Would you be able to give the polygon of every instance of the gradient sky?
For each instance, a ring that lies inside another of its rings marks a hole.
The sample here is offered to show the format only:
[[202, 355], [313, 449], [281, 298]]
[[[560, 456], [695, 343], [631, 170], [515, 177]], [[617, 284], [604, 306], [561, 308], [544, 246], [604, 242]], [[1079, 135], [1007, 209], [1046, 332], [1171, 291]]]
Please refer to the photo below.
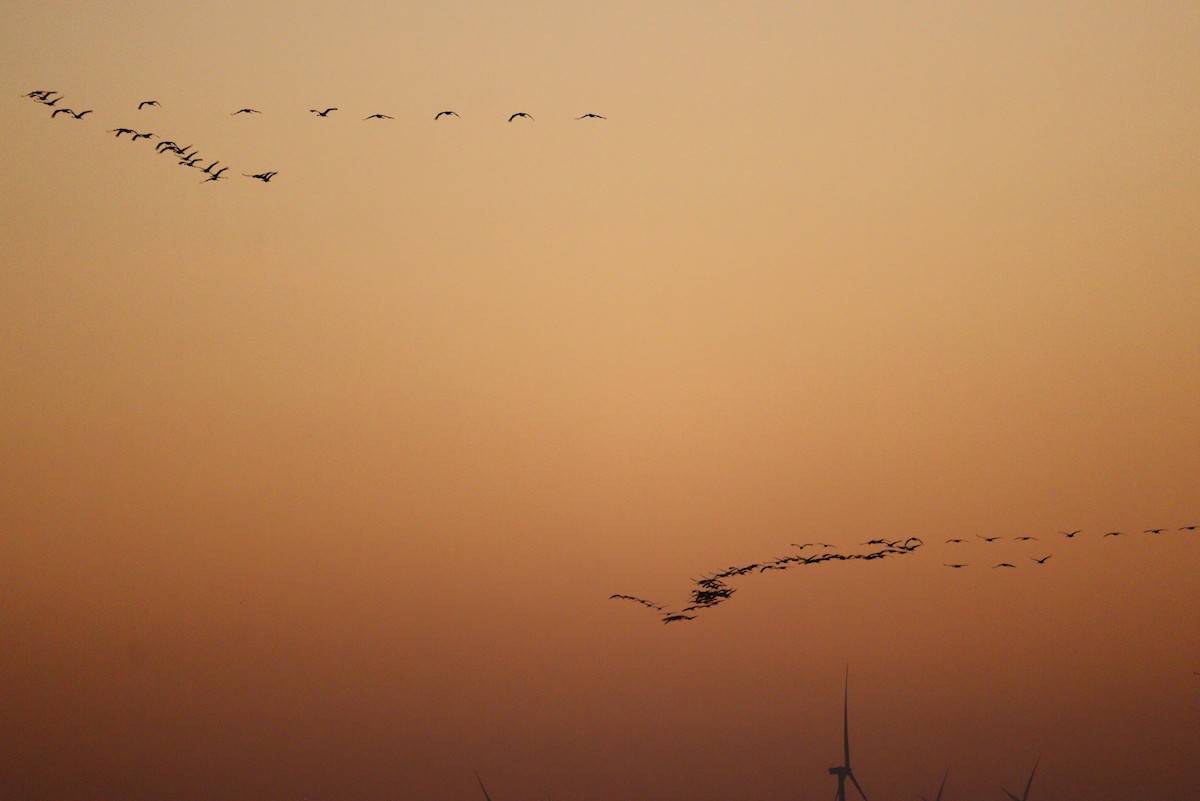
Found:
[[[496, 801], [805, 801], [833, 796], [847, 664], [855, 774], [873, 801], [932, 796], [949, 765], [945, 801], [1018, 794], [1041, 754], [1031, 799], [1195, 801], [1200, 783], [1200, 533], [1177, 530], [1200, 522], [1200, 6], [1193, 2], [752, 2], [75, 3], [4, 0], [0, 19], [0, 800], [480, 799], [476, 769]], [[671, 626], [614, 592], [681, 606], [702, 574], [789, 554], [791, 542], [820, 539], [849, 554], [871, 538], [913, 535], [928, 545], [907, 557], [746, 576], [728, 603]], [[162, 137], [193, 145], [234, 175], [215, 184], [153, 151]], [[23, 93], [55, 89], [84, 119], [56, 118]], [[135, 143], [107, 132], [122, 125], [157, 135]], [[240, 175], [277, 170], [269, 185]]]

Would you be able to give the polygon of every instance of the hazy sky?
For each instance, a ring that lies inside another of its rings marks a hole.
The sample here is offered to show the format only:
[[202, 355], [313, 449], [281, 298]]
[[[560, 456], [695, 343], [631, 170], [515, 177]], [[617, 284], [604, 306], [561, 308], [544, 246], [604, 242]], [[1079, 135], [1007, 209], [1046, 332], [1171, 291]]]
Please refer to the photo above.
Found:
[[[1200, 533], [1200, 459], [1200, 6], [1193, 2], [748, 2], [71, 3], [4, 0], [0, 19], [0, 801], [391, 799], [480, 801], [477, 769], [495, 801], [818, 801], [834, 794], [846, 665], [855, 774], [872, 800], [932, 797], [949, 765], [944, 801], [1005, 798], [1042, 756], [1030, 799], [1195, 801], [1200, 783]], [[671, 625], [616, 592], [681, 608], [703, 575], [796, 552], [789, 543], [822, 540], [844, 555], [915, 534], [928, 544], [910, 555], [744, 575], [727, 603]], [[217, 183], [154, 149], [165, 138], [229, 168]], [[45, 88], [84, 118], [57, 115], [22, 94]], [[118, 126], [156, 135], [135, 143]]]

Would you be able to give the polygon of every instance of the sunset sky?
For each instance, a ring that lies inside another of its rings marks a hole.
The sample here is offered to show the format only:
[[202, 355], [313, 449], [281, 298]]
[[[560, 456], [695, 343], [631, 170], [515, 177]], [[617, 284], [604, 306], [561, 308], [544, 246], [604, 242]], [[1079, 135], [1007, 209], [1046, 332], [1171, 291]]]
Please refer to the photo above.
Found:
[[[948, 766], [944, 801], [998, 801], [1020, 791], [1040, 754], [1030, 801], [1195, 801], [1200, 791], [1200, 528], [1200, 459], [1200, 4], [1189, 2], [427, 2], [4, 2], [0, 15], [0, 801], [482, 801], [476, 770], [496, 801], [829, 801], [837, 785], [846, 667], [854, 773], [872, 801], [932, 799]], [[869, 553], [868, 540], [912, 537], [925, 547], [876, 561], [836, 561], [741, 576], [728, 601], [673, 624], [619, 593], [682, 610], [700, 577], [797, 553], [791, 543], [828, 542], [827, 553]], [[229, 168], [218, 182], [155, 148], [166, 139]], [[62, 94], [51, 109], [24, 95], [37, 89]]]

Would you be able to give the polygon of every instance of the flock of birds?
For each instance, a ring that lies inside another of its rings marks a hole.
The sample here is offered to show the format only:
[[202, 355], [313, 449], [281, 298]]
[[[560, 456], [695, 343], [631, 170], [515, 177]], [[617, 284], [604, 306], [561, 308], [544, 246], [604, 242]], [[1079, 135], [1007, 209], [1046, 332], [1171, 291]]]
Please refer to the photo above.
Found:
[[[227, 166], [215, 169], [221, 161], [213, 160], [203, 168], [200, 163], [211, 158], [200, 154], [192, 145], [182, 146], [172, 140], [160, 140], [155, 149], [159, 153], [177, 157], [180, 165], [198, 169], [208, 175], [200, 183], [216, 182], [226, 178]], [[82, 120], [85, 116], [94, 113], [93, 109], [77, 111], [60, 104], [64, 97], [61, 93], [51, 90], [33, 90], [22, 96], [52, 109], [50, 118], [57, 118], [60, 114], [76, 120]], [[128, 133], [132, 141], [155, 138], [157, 134], [150, 132], [142, 132], [126, 126], [108, 130], [118, 138]], [[278, 171], [266, 171], [257, 173], [242, 173], [243, 176], [267, 183], [276, 175]], [[310, 114], [326, 119], [332, 113], [340, 110], [337, 106], [321, 109], [309, 109]], [[139, 112], [160, 107], [160, 101], [151, 99], [139, 102], [136, 108]], [[442, 110], [433, 115], [434, 122], [449, 117], [460, 118], [459, 114], [453, 110]], [[263, 114], [262, 110], [244, 107], [231, 112], [230, 116]], [[511, 123], [518, 119], [534, 121], [533, 116], [522, 110], [510, 115], [507, 119]], [[382, 113], [373, 113], [361, 119], [365, 121], [376, 120], [395, 120], [393, 116]], [[605, 116], [587, 112], [575, 120], [606, 120]]]
[[[911, 554], [926, 544], [919, 537], [911, 536], [904, 539], [891, 540], [879, 538], [864, 542], [861, 546], [879, 546], [876, 550], [856, 553], [838, 553], [831, 550], [838, 546], [825, 542], [791, 543], [798, 552], [761, 562], [729, 567], [692, 580], [694, 587], [690, 592], [689, 604], [677, 610], [663, 604], [628, 594], [612, 594], [609, 599], [633, 602], [656, 612], [664, 624], [696, 619], [698, 613], [711, 608], [729, 599], [736, 591], [729, 580], [749, 575], [837, 561], [863, 560], [870, 561]], [[1025, 535], [1010, 538], [975, 534], [980, 544], [992, 544], [1005, 539], [1023, 543], [1040, 542], [1040, 537]], [[1200, 523], [1173, 528], [1162, 527], [1141, 530], [1144, 535], [1163, 535], [1171, 531], [1192, 532], [1200, 530]], [[1008, 561], [988, 562], [990, 569], [1016, 569], [1018, 565]], [[945, 544], [958, 547], [975, 542], [958, 536], [945, 540]], [[1059, 538], [1070, 540], [1082, 534], [1082, 530], [1058, 531]], [[1028, 557], [1036, 565], [1045, 565], [1054, 553]], [[971, 567], [972, 562], [942, 562], [946, 568], [961, 569]], [[1127, 532], [1112, 530], [1099, 535], [1100, 539], [1127, 536]], [[809, 548], [824, 550], [803, 553]]]
[[836, 548], [833, 544], [818, 542], [791, 545], [801, 551], [767, 561], [729, 567], [692, 581], [697, 587], [690, 592], [690, 603], [676, 611], [664, 605], [631, 595], [613, 594], [609, 599], [626, 600], [639, 604], [657, 612], [664, 624], [695, 619], [698, 612], [711, 608], [729, 599], [736, 590], [727, 580], [755, 573], [789, 569], [835, 561], [865, 560], [869, 561], [910, 554], [925, 544], [918, 536], [895, 541], [873, 540], [864, 544], [885, 546], [876, 550], [863, 553], [836, 553], [828, 550], [807, 555], [801, 552], [808, 548]]

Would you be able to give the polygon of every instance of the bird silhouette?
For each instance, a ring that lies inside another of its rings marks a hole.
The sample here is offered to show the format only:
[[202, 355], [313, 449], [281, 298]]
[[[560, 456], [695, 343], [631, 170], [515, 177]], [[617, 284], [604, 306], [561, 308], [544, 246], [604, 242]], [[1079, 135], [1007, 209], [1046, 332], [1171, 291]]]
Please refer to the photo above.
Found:
[[377, 119], [384, 119], [391, 120], [395, 118], [381, 113], [377, 113], [364, 118], [364, 120]]
[[1051, 559], [1052, 554], [1041, 558], [1030, 558], [1039, 564], [1044, 564], [1050, 557]]
[[138, 106], [138, 110], [142, 110], [146, 106], [158, 107], [160, 105], [158, 101], [154, 100], [141, 101]]
[[135, 134], [136, 132], [131, 129], [125, 128], [119, 128], [110, 130], [108, 132], [114, 133], [116, 138], [120, 138], [120, 136], [126, 133]]
[[270, 181], [277, 173], [276, 171], [271, 171], [258, 174], [242, 174], [249, 177], [263, 181], [265, 183]]
[[1022, 536], [1014, 538], [1018, 541], [1030, 541], [1037, 540], [1037, 537], [1027, 536]]
[[512, 122], [516, 118], [521, 117], [530, 119], [531, 121], [535, 119], [527, 113], [523, 112], [518, 112], [513, 114], [508, 118], [508, 122]]
[[63, 107], [64, 108], [58, 108], [52, 111], [51, 118], [55, 118], [58, 114], [65, 113], [74, 116], [74, 111], [71, 109]]
[[958, 569], [966, 567], [970, 563], [942, 563], [947, 567]]
[[946, 543], [965, 543], [966, 541], [960, 538], [953, 538], [946, 540]]
[[677, 622], [678, 621], [695, 619], [695, 615], [675, 614], [663, 616], [663, 623]]
[[249, 108], [243, 108], [231, 113], [231, 116], [235, 115], [246, 114], [258, 114], [263, 113], [257, 109]]
[[587, 113], [575, 119], [580, 120], [589, 118], [598, 119], [608, 119], [605, 117], [597, 114], [591, 113]]
[[434, 118], [435, 121], [444, 116], [451, 116], [460, 117], [455, 111], [450, 110], [446, 110], [437, 113]]
[[1143, 533], [1159, 534], [1163, 533], [1167, 530], [1163, 528], [1159, 528], [1153, 529], [1144, 530]]
[[1103, 535], [1103, 539], [1111, 536], [1122, 536], [1122, 532], [1116, 531], [1111, 531]]
[[1070, 532], [1061, 531], [1059, 532], [1068, 538], [1074, 538], [1077, 534], [1081, 533], [1081, 530], [1070, 531]]
[[974, 535], [983, 540], [989, 543], [997, 540], [1003, 537], [997, 536], [988, 537], [981, 535]]
[[1179, 528], [1178, 530], [1183, 531], [1195, 531], [1200, 529], [1200, 525], [1190, 525], [1184, 526]]
[[72, 116], [76, 119], [82, 119], [86, 115], [94, 112], [90, 108], [89, 110], [85, 110], [77, 113], [73, 113]]
[[1003, 562], [997, 564], [993, 566], [993, 570], [995, 568], [1007, 567], [1008, 568], [1015, 568], [1016, 566], [1011, 563]]
[[314, 113], [320, 117], [327, 117], [330, 112], [339, 109], [336, 107], [332, 107], [326, 109], [322, 111], [314, 109], [310, 109], [310, 112]]
[[201, 183], [209, 182], [213, 182], [217, 181], [221, 179], [223, 173], [229, 168], [224, 167], [214, 173], [211, 173], [208, 178], [204, 179]]

